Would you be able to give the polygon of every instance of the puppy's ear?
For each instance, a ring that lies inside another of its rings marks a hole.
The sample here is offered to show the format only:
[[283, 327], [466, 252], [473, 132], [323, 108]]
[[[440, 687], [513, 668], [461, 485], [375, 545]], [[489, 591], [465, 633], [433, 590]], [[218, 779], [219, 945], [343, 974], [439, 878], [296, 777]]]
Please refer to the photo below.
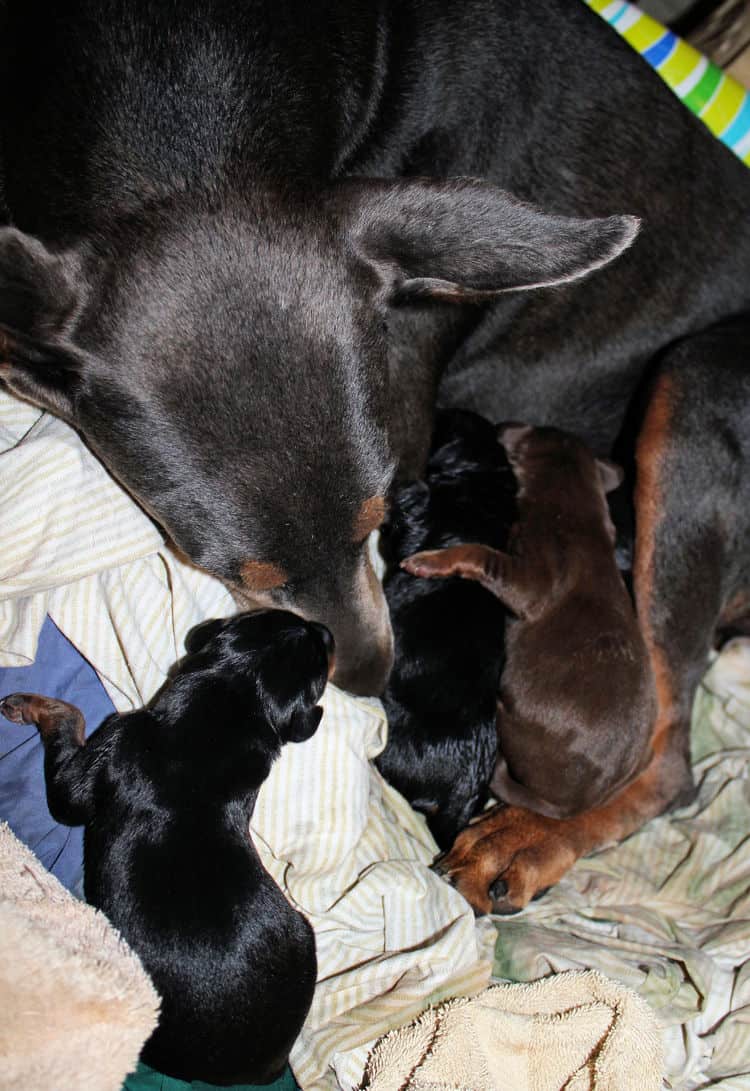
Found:
[[641, 222], [633, 216], [615, 216], [588, 220], [548, 214], [487, 183], [470, 179], [439, 180], [417, 179], [392, 182], [376, 179], [342, 181], [334, 191], [346, 218], [348, 234], [354, 251], [374, 268], [396, 301], [424, 297], [451, 302], [482, 302], [506, 291], [552, 286], [575, 280], [612, 261], [633, 242]]
[[316, 705], [305, 710], [297, 710], [292, 715], [282, 726], [279, 733], [284, 742], [302, 742], [312, 737], [319, 725], [323, 715], [322, 706]]
[[624, 479], [624, 470], [617, 464], [607, 459], [600, 459], [596, 460], [600, 480], [605, 493], [611, 492], [618, 488]]
[[185, 649], [188, 654], [193, 654], [199, 651], [221, 630], [225, 623], [223, 619], [210, 619], [195, 626], [189, 631], [185, 638]]
[[81, 262], [74, 252], [53, 253], [38, 240], [11, 227], [0, 228], [0, 376], [14, 392], [64, 417], [72, 417], [76, 393], [80, 383], [80, 359], [66, 336], [81, 305]]

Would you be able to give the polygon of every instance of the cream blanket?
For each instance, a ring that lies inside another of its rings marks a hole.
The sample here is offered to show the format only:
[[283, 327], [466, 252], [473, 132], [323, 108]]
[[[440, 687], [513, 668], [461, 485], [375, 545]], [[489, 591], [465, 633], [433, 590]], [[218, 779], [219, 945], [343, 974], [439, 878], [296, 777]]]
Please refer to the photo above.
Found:
[[0, 826], [0, 1091], [117, 1091], [136, 1062], [141, 1048], [157, 1023], [159, 1000], [137, 957], [127, 948], [102, 914], [74, 898], [12, 834], [6, 824]]
[[428, 1011], [410, 1025], [391, 1032], [375, 1046], [360, 1091], [581, 1091], [658, 1091], [662, 1086], [662, 1047], [654, 1013], [636, 993], [593, 972], [568, 972], [528, 985], [495, 986], [472, 998], [456, 998]]

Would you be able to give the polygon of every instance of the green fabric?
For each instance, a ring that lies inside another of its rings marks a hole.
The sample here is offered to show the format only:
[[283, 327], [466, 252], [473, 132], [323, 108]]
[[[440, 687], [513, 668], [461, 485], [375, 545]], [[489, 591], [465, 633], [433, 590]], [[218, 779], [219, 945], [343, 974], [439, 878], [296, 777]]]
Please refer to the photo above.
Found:
[[[189, 1082], [163, 1075], [140, 1061], [135, 1072], [126, 1078], [122, 1091], [219, 1091], [218, 1086], [200, 1081]], [[231, 1088], [224, 1088], [220, 1091], [300, 1091], [292, 1073], [288, 1066], [279, 1079], [270, 1084], [258, 1085], [235, 1085]]]

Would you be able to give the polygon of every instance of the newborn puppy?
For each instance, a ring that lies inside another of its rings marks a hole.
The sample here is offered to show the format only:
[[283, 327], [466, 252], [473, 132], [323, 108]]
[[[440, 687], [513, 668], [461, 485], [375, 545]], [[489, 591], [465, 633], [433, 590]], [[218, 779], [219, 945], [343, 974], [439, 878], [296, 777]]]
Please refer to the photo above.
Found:
[[416, 579], [400, 567], [400, 562], [417, 549], [436, 548], [471, 539], [497, 547], [504, 546], [515, 511], [515, 482], [505, 454], [496, 441], [496, 427], [474, 413], [452, 409], [438, 414], [425, 480], [403, 487], [395, 494], [388, 520], [381, 529], [381, 550], [386, 562], [384, 589], [390, 610], [395, 642], [395, 662], [383, 700], [389, 721], [389, 743], [375, 762], [382, 773], [425, 817], [439, 847], [446, 848], [484, 803], [496, 756], [496, 695], [503, 658], [502, 635], [505, 611], [498, 599], [478, 585], [452, 579], [435, 585]]
[[287, 612], [268, 610], [205, 623], [189, 633], [185, 655], [149, 707], [124, 715], [112, 715], [85, 741], [82, 713], [64, 701], [18, 693], [1, 700], [0, 710], [10, 721], [37, 724], [44, 746], [48, 808], [57, 820], [70, 825], [84, 824], [84, 886], [87, 901], [102, 910], [138, 954], [162, 998], [160, 1021], [141, 1054], [146, 1062], [168, 1076], [222, 1085], [266, 1083], [279, 1077], [310, 1006], [316, 977], [315, 943], [311, 926], [290, 904], [262, 866], [247, 829], [260, 788], [285, 742], [300, 742], [314, 734], [323, 713], [318, 704], [333, 666], [333, 641], [327, 629]]
[[656, 709], [653, 677], [634, 611], [614, 558], [614, 530], [604, 495], [621, 483], [621, 471], [613, 464], [596, 459], [577, 438], [554, 429], [509, 425], [498, 433], [517, 477], [519, 517], [510, 534], [509, 553], [501, 553], [482, 544], [466, 544], [445, 550], [419, 553], [403, 562], [409, 572], [422, 576], [463, 576], [491, 590], [512, 612], [505, 629], [506, 663], [502, 677], [497, 719], [499, 757], [491, 789], [503, 801], [561, 819], [599, 805], [637, 774], [648, 758], [648, 745]]

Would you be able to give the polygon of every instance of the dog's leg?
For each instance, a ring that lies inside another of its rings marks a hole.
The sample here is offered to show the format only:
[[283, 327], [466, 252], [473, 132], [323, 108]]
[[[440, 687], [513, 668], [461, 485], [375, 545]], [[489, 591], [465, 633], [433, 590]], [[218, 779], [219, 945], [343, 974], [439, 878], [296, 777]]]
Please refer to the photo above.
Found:
[[663, 356], [637, 445], [635, 590], [639, 619], [655, 675], [658, 705], [651, 741], [651, 758], [641, 774], [604, 805], [560, 821], [514, 806], [495, 808], [466, 829], [436, 867], [466, 896], [477, 912], [514, 912], [526, 905], [533, 896], [558, 881], [580, 856], [622, 839], [671, 806], [690, 800], [692, 789], [689, 748], [689, 725], [694, 692], [705, 667], [714, 629], [725, 606], [750, 585], [750, 378], [746, 364], [750, 319], [742, 319], [686, 340]]
[[0, 713], [13, 723], [36, 724], [43, 743], [45, 755], [44, 765], [48, 807], [54, 819], [68, 825], [80, 825], [85, 823], [91, 815], [92, 793], [90, 778], [91, 766], [88, 749], [85, 745], [85, 721], [79, 709], [63, 701], [32, 694], [16, 693], [0, 699]]
[[477, 543], [468, 543], [439, 550], [427, 550], [416, 553], [401, 562], [401, 567], [416, 576], [424, 578], [439, 578], [455, 576], [476, 581], [496, 595], [517, 617], [527, 618], [534, 594], [526, 585], [526, 574], [523, 566], [519, 560], [493, 548]]

